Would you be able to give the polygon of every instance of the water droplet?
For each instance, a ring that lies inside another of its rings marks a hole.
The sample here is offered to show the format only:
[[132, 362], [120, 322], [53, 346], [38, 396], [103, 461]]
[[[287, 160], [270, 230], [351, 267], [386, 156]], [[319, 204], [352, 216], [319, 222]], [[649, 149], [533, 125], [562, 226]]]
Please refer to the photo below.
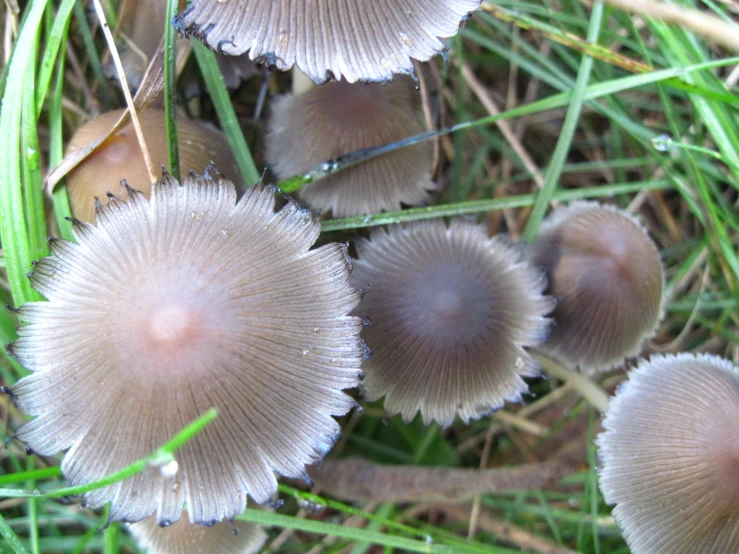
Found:
[[302, 356], [304, 357], [308, 357], [312, 355], [314, 347], [313, 346], [309, 346], [308, 348], [302, 350]]
[[167, 478], [171, 478], [175, 476], [179, 468], [178, 462], [174, 459], [169, 462], [161, 466], [160, 466], [159, 470], [162, 477]]
[[660, 134], [651, 140], [653, 147], [659, 152], [668, 152], [673, 144], [673, 140], [671, 136], [667, 134]]
[[389, 67], [389, 63], [387, 59], [384, 56], [380, 58], [380, 65], [385, 68]]
[[278, 36], [278, 40], [277, 47], [280, 48], [285, 48], [287, 44], [288, 40], [288, 36], [287, 32], [283, 31], [281, 31]]
[[400, 33], [399, 31], [399, 36], [403, 44], [408, 48], [412, 48], [413, 45], [411, 40], [406, 33], [401, 31]]
[[180, 486], [181, 485], [177, 482], [174, 482], [172, 486], [172, 490], [173, 492], [177, 492], [179, 490]]
[[226, 229], [222, 229], [221, 228], [220, 233], [221, 238], [226, 239], [228, 239], [230, 235], [230, 230]]
[[314, 333], [317, 334], [321, 332], [321, 331], [320, 327], [314, 327], [313, 330]]
[[515, 366], [517, 370], [523, 370], [526, 366], [525, 360], [521, 357], [520, 356], [516, 358], [515, 362]]

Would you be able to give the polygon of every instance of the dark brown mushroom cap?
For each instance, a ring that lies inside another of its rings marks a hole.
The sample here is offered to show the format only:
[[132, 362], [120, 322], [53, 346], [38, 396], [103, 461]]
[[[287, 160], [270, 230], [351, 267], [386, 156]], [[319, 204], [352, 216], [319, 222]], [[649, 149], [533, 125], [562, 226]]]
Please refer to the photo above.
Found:
[[413, 70], [412, 59], [426, 61], [441, 51], [445, 45], [440, 39], [456, 35], [461, 24], [468, 15], [479, 8], [481, 0], [408, 0], [404, 2], [388, 0], [257, 0], [247, 2], [196, 0], [176, 19], [176, 25], [187, 34], [194, 35], [219, 53], [238, 55], [248, 51], [252, 59], [265, 62], [285, 71], [295, 64], [318, 84], [330, 78], [357, 81], [386, 81], [397, 73], [409, 73]]
[[530, 250], [532, 261], [546, 271], [549, 283], [546, 293], [558, 297], [559, 303], [552, 315], [554, 325], [547, 341], [539, 347], [542, 351], [567, 365], [592, 373], [619, 365], [629, 356], [638, 354], [644, 341], [653, 335], [662, 316], [664, 279], [659, 252], [641, 225], [631, 216], [616, 208], [592, 202], [575, 202], [568, 206], [557, 208], [543, 224]]
[[221, 522], [211, 526], [195, 524], [180, 520], [168, 526], [163, 527], [152, 517], [130, 525], [129, 529], [139, 546], [149, 554], [256, 554], [266, 541], [266, 535], [259, 525], [237, 520], [231, 523]]
[[613, 514], [634, 554], [725, 554], [739, 552], [739, 367], [726, 360], [710, 355], [680, 354], [676, 356], [653, 356], [649, 362], [642, 361], [614, 397], [603, 423], [606, 431], [597, 437], [601, 461], [600, 486], [607, 503], [616, 505]]
[[28, 322], [8, 350], [33, 373], [13, 386], [19, 407], [35, 418], [16, 434], [38, 454], [52, 455], [69, 448], [60, 468], [71, 485], [90, 483], [147, 455], [213, 406], [220, 416], [176, 452], [179, 469], [173, 478], [152, 470], [84, 495], [88, 504], [96, 508], [111, 500], [110, 518], [136, 521], [157, 513], [157, 521], [177, 521], [185, 501], [192, 521], [209, 523], [244, 511], [247, 492], [260, 504], [269, 501], [276, 488], [275, 474], [305, 478], [305, 465], [319, 460], [332, 446], [341, 429], [332, 416], [345, 414], [355, 403], [343, 390], [357, 385], [365, 349], [359, 336], [362, 320], [347, 315], [359, 301], [359, 293], [349, 285], [349, 266], [345, 246], [333, 243], [309, 251], [321, 231], [317, 219], [291, 202], [275, 213], [273, 190], [251, 187], [237, 203], [235, 188], [229, 181], [187, 177], [181, 187], [168, 176], [153, 186], [151, 202], [132, 190], [126, 203], [114, 198], [96, 213], [96, 226], [78, 222], [74, 229], [79, 244], [53, 240], [51, 256], [38, 262], [31, 278], [34, 287], [50, 301], [25, 304], [19, 316]]
[[[121, 180], [125, 179], [131, 187], [142, 192], [148, 197], [151, 186], [150, 179], [133, 125], [129, 123], [107, 139], [89, 156], [68, 174], [66, 181], [70, 204], [74, 216], [83, 221], [92, 222], [94, 217], [95, 196], [103, 200], [108, 192], [121, 193]], [[180, 159], [180, 169], [182, 173], [193, 171], [202, 174], [210, 163], [222, 174], [233, 181], [240, 190], [243, 186], [241, 175], [225, 135], [219, 130], [207, 123], [179, 118], [178, 123], [178, 143]], [[169, 167], [165, 120], [165, 111], [147, 108], [138, 115], [152, 163], [158, 172], [160, 167]], [[91, 120], [77, 130], [67, 146], [67, 155], [109, 132], [124, 110], [114, 110]]]
[[537, 345], [545, 336], [550, 322], [545, 316], [553, 308], [553, 299], [542, 295], [545, 282], [542, 273], [523, 260], [520, 248], [501, 237], [488, 238], [485, 228], [472, 222], [456, 220], [447, 228], [442, 220], [372, 232], [371, 239], [358, 241], [352, 281], [356, 287], [373, 286], [356, 311], [372, 320], [363, 335], [374, 356], [363, 365], [366, 375], [362, 384], [363, 392], [372, 401], [385, 395], [385, 409], [392, 414], [400, 413], [407, 422], [420, 410], [425, 423], [435, 420], [444, 425], [451, 424], [456, 414], [465, 422], [501, 407], [506, 400], [518, 401], [528, 389], [522, 377], [539, 375], [538, 365], [523, 347]]
[[[282, 179], [307, 172], [319, 163], [356, 150], [391, 143], [425, 131], [419, 95], [409, 77], [401, 77], [385, 85], [340, 82], [324, 84], [298, 96], [286, 95], [273, 101], [270, 128], [266, 141], [266, 157], [277, 176]], [[430, 201], [427, 191], [436, 188], [430, 177], [433, 161], [433, 147], [428, 141], [400, 149], [348, 168], [305, 186], [299, 191], [299, 197], [313, 207], [332, 212], [335, 217], [347, 217], [401, 209], [401, 204], [416, 205]]]

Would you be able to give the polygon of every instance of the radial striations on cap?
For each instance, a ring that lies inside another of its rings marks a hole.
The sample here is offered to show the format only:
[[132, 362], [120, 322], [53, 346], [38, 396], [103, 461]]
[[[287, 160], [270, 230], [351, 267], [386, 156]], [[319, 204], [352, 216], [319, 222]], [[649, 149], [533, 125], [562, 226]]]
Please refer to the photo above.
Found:
[[69, 448], [60, 468], [72, 486], [93, 482], [146, 456], [211, 407], [218, 409], [219, 417], [176, 452], [179, 469], [172, 478], [154, 469], [84, 495], [89, 506], [98, 507], [111, 500], [110, 518], [137, 521], [156, 512], [158, 522], [177, 521], [185, 501], [192, 521], [206, 523], [232, 517], [245, 510], [247, 492], [260, 504], [269, 501], [276, 488], [275, 474], [305, 478], [305, 465], [319, 460], [332, 446], [340, 430], [333, 416], [346, 414], [355, 404], [342, 390], [357, 386], [365, 348], [360, 338], [361, 319], [347, 315], [359, 302], [359, 293], [349, 285], [349, 265], [345, 245], [330, 244], [309, 251], [321, 230], [317, 219], [291, 202], [275, 213], [273, 190], [255, 186], [237, 202], [235, 188], [229, 181], [189, 176], [181, 186], [168, 175], [153, 186], [151, 201], [130, 189], [127, 203], [114, 198], [96, 212], [96, 226], [78, 222], [74, 229], [79, 245], [54, 239], [51, 256], [38, 262], [31, 277], [34, 287], [50, 301], [25, 304], [19, 316], [29, 322], [8, 350], [32, 373], [13, 388], [19, 407], [36, 418], [16, 433], [38, 454], [51, 455]]
[[[425, 131], [419, 95], [409, 77], [403, 77], [384, 85], [340, 82], [321, 85], [299, 96], [285, 95], [273, 102], [270, 128], [266, 141], [266, 157], [277, 176], [282, 179], [305, 173], [321, 162], [360, 149], [391, 143]], [[313, 207], [332, 212], [335, 217], [348, 217], [401, 209], [401, 204], [416, 205], [431, 201], [427, 191], [436, 188], [430, 177], [433, 161], [433, 146], [427, 141], [399, 149], [347, 168], [303, 187], [298, 196]]]
[[606, 431], [597, 438], [601, 462], [599, 473], [600, 487], [607, 503], [616, 505], [613, 514], [634, 554], [726, 554], [739, 552], [739, 368], [728, 361], [712, 355], [680, 354], [676, 356], [653, 356], [649, 362], [641, 362], [615, 396], [603, 422]]
[[219, 522], [212, 526], [199, 525], [180, 520], [168, 526], [163, 527], [158, 524], [156, 518], [152, 517], [130, 525], [129, 529], [141, 549], [146, 549], [147, 554], [256, 554], [264, 544], [267, 537], [259, 525], [237, 520], [231, 523]]
[[662, 316], [664, 277], [658, 250], [643, 228], [632, 216], [616, 208], [592, 202], [575, 202], [569, 206], [557, 208], [542, 225], [530, 251], [532, 261], [546, 271], [549, 282], [547, 293], [558, 298], [559, 303], [552, 315], [554, 325], [547, 341], [540, 347], [542, 351], [569, 366], [591, 373], [620, 365], [627, 356], [638, 354], [644, 341], [653, 335]]
[[385, 395], [385, 409], [392, 414], [400, 413], [407, 422], [420, 410], [425, 423], [435, 420], [444, 425], [451, 424], [456, 414], [465, 422], [501, 407], [506, 400], [517, 401], [528, 388], [522, 377], [538, 375], [538, 365], [523, 347], [539, 344], [545, 337], [550, 322], [545, 316], [553, 308], [553, 299], [542, 295], [545, 282], [541, 273], [523, 260], [521, 250], [502, 237], [489, 239], [483, 226], [457, 219], [447, 228], [442, 221], [427, 222], [373, 232], [370, 239], [357, 242], [359, 259], [355, 261], [352, 282], [359, 287], [372, 285], [357, 310], [372, 320], [363, 335], [374, 356], [363, 365], [366, 375], [362, 385], [365, 395], [372, 401]]
[[249, 51], [251, 58], [274, 65], [281, 70], [289, 69], [294, 64], [318, 83], [331, 78], [338, 80], [343, 77], [348, 81], [386, 81], [397, 73], [409, 73], [413, 71], [412, 59], [426, 61], [444, 49], [446, 45], [439, 39], [456, 35], [462, 22], [481, 5], [481, 0], [359, 0], [254, 0], [245, 2], [202, 0], [195, 0], [174, 22], [186, 33], [197, 37], [217, 52], [236, 55]]

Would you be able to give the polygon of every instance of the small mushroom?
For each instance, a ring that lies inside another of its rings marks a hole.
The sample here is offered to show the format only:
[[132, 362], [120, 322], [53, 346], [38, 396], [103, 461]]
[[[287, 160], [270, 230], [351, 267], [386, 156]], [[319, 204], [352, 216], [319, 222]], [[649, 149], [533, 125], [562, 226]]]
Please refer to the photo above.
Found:
[[[319, 163], [356, 150], [390, 143], [425, 131], [419, 95], [410, 77], [401, 77], [386, 85], [338, 82], [315, 87], [302, 95], [284, 95], [272, 102], [272, 116], [266, 142], [266, 157], [277, 176], [282, 179], [307, 172]], [[430, 177], [433, 161], [433, 149], [429, 141], [402, 148], [347, 168], [303, 187], [298, 197], [313, 207], [332, 212], [335, 217], [356, 216], [388, 210], [400, 210], [401, 204], [416, 205], [431, 201], [427, 191], [436, 188]]]
[[365, 350], [360, 337], [361, 319], [347, 315], [359, 301], [359, 293], [349, 285], [349, 265], [345, 246], [333, 243], [309, 251], [321, 231], [319, 221], [292, 201], [275, 213], [273, 189], [252, 186], [237, 203], [235, 186], [227, 180], [187, 176], [182, 186], [167, 175], [152, 187], [151, 200], [129, 188], [126, 203], [111, 195], [109, 203], [96, 209], [96, 226], [77, 221], [73, 228], [78, 244], [53, 239], [51, 256], [38, 262], [31, 276], [32, 285], [49, 300], [23, 305], [19, 317], [28, 322], [7, 350], [32, 373], [12, 387], [19, 408], [36, 418], [20, 428], [16, 436], [37, 453], [51, 456], [68, 449], [60, 468], [71, 485], [89, 484], [146, 456], [210, 408], [216, 408], [220, 416], [176, 452], [176, 470], [150, 471], [84, 494], [87, 504], [96, 509], [111, 500], [110, 519], [137, 521], [157, 513], [157, 522], [175, 522], [186, 502], [192, 522], [209, 523], [236, 516], [245, 510], [247, 493], [258, 503], [268, 502], [277, 489], [275, 474], [307, 479], [305, 466], [323, 458], [341, 431], [333, 416], [345, 415], [356, 403], [342, 390], [357, 386]]
[[395, 73], [409, 73], [413, 71], [412, 59], [427, 61], [444, 49], [446, 45], [439, 39], [456, 35], [462, 22], [481, 5], [481, 0], [409, 0], [401, 3], [390, 0], [319, 0], [311, 2], [296, 2], [292, 0], [258, 0], [250, 2], [195, 0], [184, 12], [176, 17], [175, 24], [188, 35], [194, 35], [219, 53], [238, 55], [248, 51], [251, 59], [273, 65], [282, 70], [288, 70], [295, 64], [317, 83], [330, 79], [350, 81], [388, 81]]
[[558, 297], [559, 303], [552, 315], [554, 325], [547, 341], [539, 347], [546, 354], [571, 367], [579, 367], [583, 372], [594, 373], [620, 365], [626, 357], [638, 354], [645, 340], [653, 336], [663, 313], [663, 270], [658, 250], [640, 223], [627, 213], [616, 208], [592, 202], [575, 202], [568, 206], [557, 208], [544, 222], [530, 252], [533, 263], [545, 269], [549, 282], [546, 293]]
[[237, 520], [229, 523], [221, 522], [208, 526], [194, 524], [180, 520], [168, 526], [162, 526], [152, 517], [130, 525], [129, 529], [139, 546], [149, 554], [256, 554], [264, 544], [267, 537], [259, 525]]
[[711, 355], [680, 354], [665, 356], [653, 356], [650, 361], [642, 361], [616, 393], [603, 422], [606, 431], [597, 437], [601, 464], [599, 472], [600, 487], [607, 503], [616, 505], [613, 514], [633, 554], [725, 554], [739, 552], [739, 367], [724, 359]]
[[[125, 179], [131, 187], [142, 192], [148, 197], [151, 185], [150, 179], [133, 125], [129, 123], [107, 139], [89, 156], [69, 173], [66, 181], [71, 208], [74, 216], [82, 221], [93, 222], [95, 206], [95, 197], [102, 198], [109, 192], [121, 191], [121, 181]], [[207, 123], [180, 118], [178, 122], [178, 142], [181, 173], [193, 171], [201, 174], [210, 163], [221, 173], [242, 188], [241, 175], [225, 135], [219, 130]], [[147, 109], [138, 114], [140, 122], [152, 162], [157, 170], [161, 167], [168, 167], [168, 153], [164, 110]], [[88, 144], [110, 130], [124, 111], [116, 110], [104, 114], [89, 121], [77, 130], [67, 146], [67, 155]]]
[[554, 300], [541, 294], [546, 284], [542, 274], [523, 259], [521, 249], [502, 237], [488, 238], [485, 228], [472, 222], [456, 220], [447, 228], [443, 221], [438, 220], [373, 232], [370, 239], [357, 241], [358, 260], [354, 262], [352, 281], [356, 287], [372, 286], [356, 311], [372, 321], [362, 334], [374, 356], [363, 365], [366, 375], [361, 388], [370, 401], [385, 396], [385, 409], [392, 414], [398, 413], [408, 422], [420, 411], [425, 424], [435, 420], [447, 427], [457, 415], [466, 422], [501, 407], [505, 401], [519, 401], [528, 388], [522, 377], [539, 375], [538, 364], [524, 348], [537, 345], [545, 338], [549, 324], [546, 314], [553, 308]]

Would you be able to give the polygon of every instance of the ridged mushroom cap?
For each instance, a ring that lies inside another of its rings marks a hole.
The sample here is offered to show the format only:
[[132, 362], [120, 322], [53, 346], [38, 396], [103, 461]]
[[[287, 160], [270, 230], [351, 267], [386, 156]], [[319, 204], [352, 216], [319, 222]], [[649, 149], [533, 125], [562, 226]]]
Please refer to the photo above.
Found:
[[[339, 82], [322, 85], [298, 96], [287, 95], [277, 98], [272, 104], [272, 116], [266, 142], [266, 157], [277, 176], [282, 179], [307, 172], [319, 163], [356, 150], [391, 143], [425, 131], [419, 95], [410, 78], [403, 77], [385, 85]], [[427, 141], [391, 152], [347, 168], [303, 187], [298, 196], [313, 207], [332, 212], [335, 217], [347, 217], [401, 209], [401, 204], [416, 205], [430, 201], [427, 191], [436, 188], [430, 177], [433, 161], [433, 146]]]
[[212, 526], [199, 525], [180, 520], [168, 526], [161, 527], [153, 517], [130, 525], [129, 529], [140, 548], [146, 549], [147, 554], [256, 554], [264, 544], [267, 538], [260, 526], [247, 522], [236, 520], [231, 523], [219, 522]]
[[639, 222], [621, 209], [592, 202], [574, 202], [568, 206], [557, 208], [543, 223], [530, 251], [532, 261], [546, 271], [549, 282], [547, 293], [558, 298], [559, 302], [552, 315], [554, 325], [547, 341], [539, 347], [542, 351], [569, 366], [578, 367], [584, 372], [593, 373], [620, 365], [626, 357], [638, 354], [644, 342], [653, 335], [663, 314], [664, 275], [658, 250]]
[[30, 278], [35, 288], [49, 300], [23, 305], [19, 316], [28, 322], [8, 351], [33, 373], [12, 387], [19, 407], [36, 418], [19, 429], [17, 436], [39, 454], [50, 455], [69, 449], [60, 467], [71, 485], [90, 483], [147, 455], [213, 406], [220, 416], [176, 452], [179, 470], [173, 478], [153, 470], [85, 494], [86, 503], [95, 508], [111, 500], [110, 518], [137, 521], [155, 513], [162, 524], [178, 520], [184, 502], [193, 522], [206, 523], [233, 517], [245, 509], [247, 492], [258, 503], [268, 502], [276, 489], [275, 473], [305, 479], [305, 465], [319, 460], [332, 446], [341, 429], [332, 416], [345, 414], [355, 403], [343, 390], [357, 385], [365, 348], [359, 336], [362, 320], [347, 315], [359, 301], [359, 293], [349, 285], [349, 265], [345, 246], [333, 243], [309, 251], [321, 231], [317, 219], [291, 202], [275, 213], [273, 190], [251, 187], [237, 203], [235, 187], [226, 180], [187, 177], [182, 187], [168, 175], [153, 186], [151, 201], [130, 189], [127, 203], [114, 198], [96, 212], [96, 226], [78, 222], [73, 229], [79, 244], [56, 240], [51, 242], [52, 256], [38, 262]]
[[362, 384], [363, 392], [372, 401], [385, 395], [384, 408], [391, 414], [399, 413], [408, 422], [420, 411], [425, 423], [435, 420], [445, 426], [451, 424], [456, 414], [466, 422], [501, 407], [506, 400], [517, 401], [528, 389], [522, 377], [538, 375], [539, 367], [524, 347], [537, 345], [545, 336], [550, 322], [545, 316], [553, 308], [553, 299], [542, 295], [545, 283], [542, 273], [523, 260], [520, 248], [501, 237], [488, 238], [485, 227], [457, 219], [447, 228], [443, 221], [438, 220], [373, 232], [370, 240], [358, 240], [352, 281], [356, 287], [371, 286], [357, 310], [372, 321], [362, 334], [374, 356], [363, 365], [366, 375]]
[[[148, 197], [151, 186], [150, 179], [133, 125], [129, 123], [110, 137], [68, 174], [66, 181], [70, 204], [74, 216], [82, 221], [93, 222], [96, 196], [104, 199], [107, 192], [117, 193], [122, 191], [120, 183], [124, 178], [131, 187], [142, 192]], [[178, 118], [178, 142], [181, 173], [193, 172], [202, 173], [211, 162], [221, 174], [233, 181], [240, 190], [242, 186], [241, 175], [225, 135], [208, 123]], [[160, 167], [169, 167], [166, 134], [165, 111], [147, 108], [138, 115], [152, 162], [158, 173]], [[75, 132], [67, 147], [67, 155], [84, 146], [108, 132], [124, 111], [115, 109], [87, 122]]]
[[219, 53], [237, 55], [248, 51], [251, 58], [287, 70], [295, 64], [318, 84], [330, 78], [354, 81], [386, 81], [397, 73], [409, 73], [413, 71], [412, 59], [426, 61], [444, 49], [445, 45], [440, 39], [456, 35], [462, 23], [469, 14], [479, 8], [482, 0], [407, 0], [403, 2], [387, 0], [255, 0], [248, 2], [217, 2], [210, 0], [195, 0], [176, 20], [176, 25], [187, 34], [194, 35]]
[[597, 437], [601, 465], [599, 472], [600, 486], [607, 503], [616, 505], [613, 514], [634, 554], [726, 554], [739, 552], [739, 367], [726, 360], [710, 355], [680, 354], [676, 356], [653, 356], [649, 362], [643, 360], [617, 392], [603, 421], [606, 431]]

